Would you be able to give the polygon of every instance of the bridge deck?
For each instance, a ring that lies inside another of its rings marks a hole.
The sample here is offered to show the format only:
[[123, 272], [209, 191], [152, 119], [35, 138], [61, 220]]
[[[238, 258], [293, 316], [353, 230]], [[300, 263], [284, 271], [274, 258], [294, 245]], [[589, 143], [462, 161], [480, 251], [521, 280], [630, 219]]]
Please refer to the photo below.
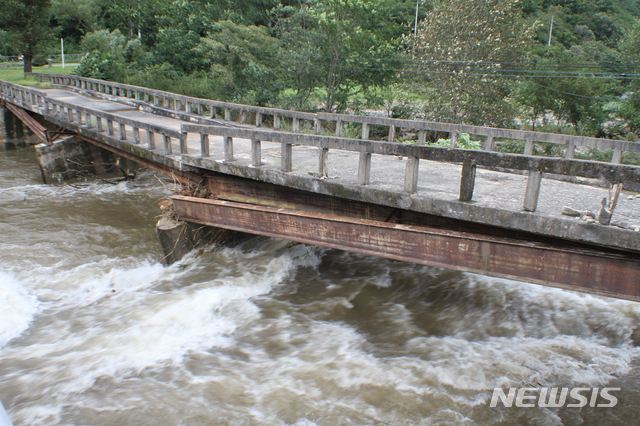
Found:
[[[558, 229], [566, 230], [564, 237], [616, 247], [618, 240], [621, 248], [638, 249], [640, 237], [640, 194], [625, 191], [621, 195], [612, 220], [612, 225], [608, 227], [561, 215], [564, 206], [580, 211], [599, 212], [602, 198], [607, 196], [607, 188], [544, 178], [537, 210], [532, 213], [521, 210], [527, 182], [526, 175], [479, 169], [477, 173], [473, 201], [465, 203], [458, 201], [462, 165], [422, 160], [416, 194], [403, 194], [402, 186], [407, 158], [372, 154], [371, 183], [363, 187], [368, 194], [399, 194], [391, 203], [396, 202], [398, 207], [487, 224], [528, 231], [534, 230], [527, 223], [535, 223], [535, 233], [558, 236]], [[316, 147], [294, 146], [291, 176], [304, 180], [330, 182], [349, 188], [358, 187], [358, 153], [350, 151], [330, 150], [327, 179], [319, 179], [317, 173], [318, 151]], [[113, 96], [111, 101], [66, 90], [46, 89], [47, 97], [177, 131], [188, 121], [142, 111], [135, 107], [127, 105], [128, 99]], [[183, 156], [182, 163], [207, 167], [217, 163], [213, 170], [235, 173], [240, 169], [251, 169], [252, 149], [250, 140], [234, 138], [234, 168], [225, 168], [223, 137], [210, 136], [210, 158], [197, 160], [200, 144], [200, 136], [190, 132], [187, 142], [189, 155]], [[262, 142], [262, 165], [260, 169], [277, 173], [280, 168], [280, 143]], [[181, 154], [166, 155], [162, 143], [156, 143], [155, 153], [174, 159], [181, 159]], [[217, 119], [219, 124], [249, 128], [255, 127]], [[180, 152], [178, 140], [172, 139], [173, 154]], [[268, 174], [262, 173], [262, 179], [269, 180]], [[366, 201], [376, 201], [368, 196]]]

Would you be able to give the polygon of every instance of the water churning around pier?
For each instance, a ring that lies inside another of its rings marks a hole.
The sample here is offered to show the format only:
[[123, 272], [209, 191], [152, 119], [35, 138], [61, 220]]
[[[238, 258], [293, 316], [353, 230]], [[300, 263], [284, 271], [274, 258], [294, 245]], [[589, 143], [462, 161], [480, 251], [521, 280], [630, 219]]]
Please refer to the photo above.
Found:
[[[160, 264], [161, 253], [153, 227], [158, 210], [155, 202], [169, 193], [152, 173], [133, 181], [115, 185], [99, 182], [76, 186], [42, 186], [36, 162], [29, 150], [0, 150], [0, 397], [15, 425], [87, 424], [232, 425], [402, 425], [593, 424], [633, 424], [640, 399], [640, 370], [637, 328], [640, 317], [640, 304], [410, 264], [259, 237], [236, 247], [195, 254], [168, 268]], [[493, 388], [528, 387], [620, 386], [618, 406], [609, 409], [489, 408]]]

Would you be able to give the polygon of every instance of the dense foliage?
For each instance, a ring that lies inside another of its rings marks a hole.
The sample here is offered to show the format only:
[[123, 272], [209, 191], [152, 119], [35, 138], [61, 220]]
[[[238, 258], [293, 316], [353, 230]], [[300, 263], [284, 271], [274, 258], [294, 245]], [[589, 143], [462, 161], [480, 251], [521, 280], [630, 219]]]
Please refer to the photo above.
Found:
[[640, 129], [640, 23], [640, 0], [418, 0], [418, 28], [414, 25], [416, 2], [404, 0], [195, 0], [189, 1], [155, 0], [0, 0], [0, 55], [24, 55], [26, 60], [42, 53], [54, 53], [60, 37], [65, 39], [68, 52], [87, 53], [76, 72], [82, 75], [115, 80], [209, 98], [298, 109], [357, 112], [366, 109], [384, 109], [395, 116], [495, 126], [521, 127], [609, 137], [635, 139]]

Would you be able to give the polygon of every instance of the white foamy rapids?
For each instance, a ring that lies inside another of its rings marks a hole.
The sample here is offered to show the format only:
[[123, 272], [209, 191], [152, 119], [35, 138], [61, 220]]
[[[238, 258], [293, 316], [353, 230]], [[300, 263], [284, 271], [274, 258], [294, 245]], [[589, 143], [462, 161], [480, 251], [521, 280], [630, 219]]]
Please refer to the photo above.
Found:
[[640, 303], [609, 299], [547, 287], [465, 273], [465, 278], [457, 281], [457, 298], [453, 302], [456, 306], [447, 308], [441, 318], [448, 321], [447, 336], [414, 337], [406, 342], [407, 355], [416, 357], [411, 362], [422, 365], [419, 370], [438, 383], [463, 390], [477, 390], [526, 385], [541, 386], [569, 386], [573, 385], [600, 386], [629, 371], [633, 360], [640, 356], [640, 349], [634, 344], [632, 336], [640, 321]]
[[[406, 334], [414, 333], [401, 348], [388, 352], [384, 346], [377, 347], [375, 335], [369, 335], [348, 324], [313, 320], [300, 314], [279, 316], [253, 325], [254, 340], [269, 341], [269, 348], [252, 347], [249, 362], [235, 361], [227, 368], [244, 372], [241, 378], [233, 378], [256, 400], [254, 416], [260, 422], [268, 423], [283, 418], [283, 413], [323, 413], [336, 421], [395, 424], [439, 424], [436, 420], [447, 419], [455, 424], [475, 424], [466, 418], [474, 407], [485, 408], [495, 387], [599, 387], [628, 372], [640, 351], [629, 338], [640, 317], [640, 304], [606, 299], [539, 286], [473, 275], [457, 276], [459, 287], [448, 296], [459, 308], [445, 309], [438, 319], [448, 323], [450, 334], [436, 335], [420, 334], [420, 325], [400, 303], [390, 304], [385, 314], [407, 324]], [[496, 336], [496, 313], [506, 309], [513, 311], [505, 336], [501, 327]], [[293, 424], [312, 424], [313, 417], [286, 417], [286, 422]], [[542, 416], [551, 424], [559, 424], [553, 410], [543, 410]], [[402, 405], [403, 411], [381, 409], [379, 397], [384, 393], [384, 406]], [[420, 412], [432, 414], [430, 420], [420, 420]], [[543, 322], [539, 317], [543, 308], [548, 310]], [[218, 376], [207, 378], [213, 382], [226, 380]], [[354, 305], [344, 302], [342, 309], [353, 309]], [[334, 298], [327, 298], [325, 306], [336, 303]], [[568, 335], [567, 322], [576, 329]], [[468, 300], [480, 301], [476, 306], [470, 307]], [[370, 284], [379, 286], [375, 278]], [[418, 416], [408, 420], [407, 415]]]
[[479, 304], [452, 327], [452, 333], [468, 339], [478, 339], [489, 336], [522, 337], [545, 339], [561, 336], [574, 336], [580, 339], [587, 339], [613, 347], [625, 347], [632, 343], [632, 336], [640, 322], [640, 304], [624, 300], [605, 298], [583, 293], [561, 290], [555, 288], [471, 274], [464, 274], [465, 278], [457, 282], [464, 292], [463, 299], [458, 301], [461, 310], [466, 308], [473, 300], [481, 300], [485, 303]]
[[0, 271], [0, 349], [9, 341], [21, 335], [24, 330], [27, 329], [38, 309], [38, 302], [35, 296], [31, 295], [23, 285], [10, 275]]
[[[170, 365], [179, 365], [187, 353], [230, 346], [234, 341], [233, 332], [241, 325], [259, 318], [260, 312], [252, 299], [267, 293], [296, 267], [309, 262], [309, 258], [294, 260], [291, 251], [265, 261], [266, 256], [252, 261], [251, 257], [237, 250], [225, 249], [212, 255], [219, 258], [219, 264], [241, 262], [250, 269], [233, 275], [223, 270], [219, 278], [209, 276], [208, 280], [164, 291], [157, 288], [167, 287], [168, 283], [162, 282], [155, 287], [114, 293], [82, 308], [71, 307], [51, 316], [51, 323], [40, 330], [41, 336], [35, 336], [28, 346], [12, 348], [6, 352], [5, 357], [20, 365], [22, 356], [27, 353], [29, 357], [25, 364], [37, 363], [38, 368], [20, 368], [21, 374], [12, 379], [26, 388], [38, 382], [40, 392], [50, 395], [66, 395], [89, 389], [99, 377], [119, 378], [135, 376], [146, 369], [164, 368]], [[179, 273], [179, 267], [172, 268], [174, 277], [193, 282], [187, 275], [201, 273], [198, 264]], [[44, 335], [55, 336], [55, 345], [50, 344]], [[100, 291], [105, 285], [98, 280], [97, 285]], [[205, 258], [198, 263], [213, 261]]]
[[174, 279], [179, 272], [174, 268], [165, 268], [159, 263], [144, 262], [134, 259], [124, 259], [114, 258], [78, 266], [68, 271], [57, 271], [55, 267], [40, 267], [33, 275], [32, 282], [32, 288], [36, 289], [38, 295], [47, 308], [56, 308], [88, 305], [115, 293], [133, 292], [151, 287], [161, 281]]
[[11, 204], [31, 199], [40, 198], [50, 196], [56, 193], [57, 188], [43, 185], [20, 185], [14, 187], [4, 188], [0, 188], [0, 205]]
[[159, 186], [158, 182], [152, 172], [142, 173], [135, 181], [114, 181], [110, 183], [103, 181], [95, 181], [87, 183], [79, 183], [56, 185], [34, 184], [27, 184], [17, 185], [0, 188], [0, 205], [41, 199], [49, 203], [63, 203], [68, 202], [70, 198], [81, 198], [86, 201], [87, 195], [106, 200], [121, 196], [125, 192], [127, 196], [138, 195], [143, 195], [147, 197], [159, 196], [165, 196], [170, 193], [170, 187]]

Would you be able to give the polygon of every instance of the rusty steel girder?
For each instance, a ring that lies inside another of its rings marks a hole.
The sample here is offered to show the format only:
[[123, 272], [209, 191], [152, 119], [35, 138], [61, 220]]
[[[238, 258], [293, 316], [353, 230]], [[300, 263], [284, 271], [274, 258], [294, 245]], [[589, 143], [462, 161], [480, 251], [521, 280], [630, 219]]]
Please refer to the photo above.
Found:
[[171, 196], [172, 201], [180, 220], [258, 235], [284, 239], [392, 259], [563, 288], [636, 301], [640, 301], [640, 254], [578, 248], [471, 233], [397, 224], [272, 207], [182, 196]]
[[48, 130], [33, 118], [28, 112], [21, 108], [9, 102], [5, 102], [5, 106], [26, 126], [44, 143], [50, 145], [52, 144], [47, 134]]

